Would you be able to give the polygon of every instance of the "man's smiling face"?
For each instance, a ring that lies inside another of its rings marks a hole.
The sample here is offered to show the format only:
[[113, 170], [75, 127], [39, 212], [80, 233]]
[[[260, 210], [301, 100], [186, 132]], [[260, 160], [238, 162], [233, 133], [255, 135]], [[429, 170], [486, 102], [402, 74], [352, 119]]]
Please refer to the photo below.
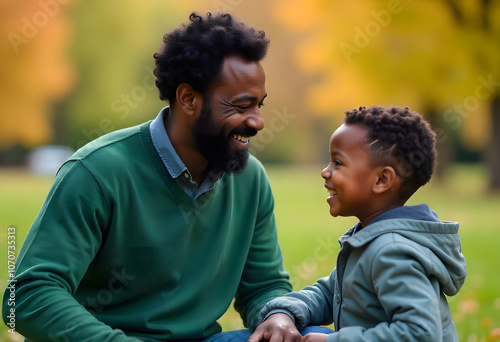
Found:
[[237, 173], [242, 171], [246, 166], [248, 158], [248, 150], [250, 137], [254, 136], [259, 131], [263, 129], [264, 123], [260, 109], [267, 94], [265, 88], [265, 73], [260, 63], [245, 60], [235, 55], [225, 58], [219, 79], [212, 85], [203, 99], [203, 105], [199, 117], [193, 125], [192, 129], [197, 149], [209, 161], [214, 172], [230, 172]]

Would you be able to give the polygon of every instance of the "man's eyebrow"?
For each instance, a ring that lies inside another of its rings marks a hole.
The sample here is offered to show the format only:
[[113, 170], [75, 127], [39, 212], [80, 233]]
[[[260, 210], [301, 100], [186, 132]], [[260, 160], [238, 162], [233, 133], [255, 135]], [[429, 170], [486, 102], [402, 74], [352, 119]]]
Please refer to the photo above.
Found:
[[[234, 100], [235, 102], [240, 101], [249, 101], [254, 102], [252, 101], [256, 101], [259, 99], [255, 96], [251, 95], [243, 95], [239, 97], [236, 97]], [[266, 93], [262, 99], [262, 101], [266, 98], [268, 94]]]

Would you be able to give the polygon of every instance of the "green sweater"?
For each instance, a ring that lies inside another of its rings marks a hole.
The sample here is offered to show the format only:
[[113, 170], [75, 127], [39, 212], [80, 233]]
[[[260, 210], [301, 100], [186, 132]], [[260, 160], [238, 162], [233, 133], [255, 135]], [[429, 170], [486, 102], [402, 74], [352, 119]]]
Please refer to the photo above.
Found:
[[[218, 181], [213, 189], [196, 199], [189, 197], [170, 176], [155, 150], [150, 137], [149, 122], [103, 136], [79, 150], [60, 169], [46, 200], [32, 226], [18, 257], [15, 281], [15, 322], [17, 331], [33, 341], [163, 341], [171, 339], [203, 338], [221, 330], [216, 320], [222, 316], [235, 297], [235, 305], [247, 327], [256, 328], [259, 312], [266, 302], [291, 290], [288, 275], [283, 268], [275, 224], [273, 196], [263, 166], [251, 155], [246, 170], [237, 176], [226, 174]], [[7, 289], [3, 304], [3, 318], [6, 323], [10, 308], [7, 303], [10, 293]]]

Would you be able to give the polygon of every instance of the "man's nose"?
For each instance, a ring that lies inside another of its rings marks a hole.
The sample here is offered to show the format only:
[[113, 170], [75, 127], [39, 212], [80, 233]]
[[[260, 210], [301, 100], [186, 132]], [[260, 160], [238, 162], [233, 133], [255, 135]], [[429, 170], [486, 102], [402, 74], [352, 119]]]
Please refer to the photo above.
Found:
[[250, 127], [253, 128], [258, 131], [262, 130], [264, 127], [264, 121], [261, 112], [260, 108], [257, 108], [251, 112], [246, 120], [246, 124]]

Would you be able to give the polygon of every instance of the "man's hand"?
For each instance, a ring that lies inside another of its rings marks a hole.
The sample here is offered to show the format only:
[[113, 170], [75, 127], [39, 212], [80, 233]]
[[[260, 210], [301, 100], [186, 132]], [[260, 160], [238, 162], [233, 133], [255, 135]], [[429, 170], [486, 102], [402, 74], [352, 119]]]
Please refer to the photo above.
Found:
[[256, 329], [252, 335], [248, 338], [247, 342], [259, 342], [262, 340], [269, 340], [269, 342], [299, 342], [302, 337], [301, 335], [295, 326], [292, 319], [288, 315], [281, 313], [277, 313], [270, 316], [260, 325]]
[[326, 342], [327, 334], [317, 333], [308, 333], [310, 334], [306, 334], [300, 341], [301, 342]]

